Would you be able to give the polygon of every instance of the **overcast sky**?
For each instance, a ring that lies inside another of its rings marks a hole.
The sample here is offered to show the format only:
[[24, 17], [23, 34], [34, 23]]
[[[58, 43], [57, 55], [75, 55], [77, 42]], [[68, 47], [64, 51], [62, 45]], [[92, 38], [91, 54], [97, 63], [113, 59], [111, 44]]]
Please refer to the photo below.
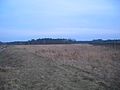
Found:
[[120, 39], [120, 0], [0, 0], [0, 41], [9, 41], [24, 40], [28, 40], [34, 38], [68, 38], [80, 40], [89, 40], [101, 38], [102, 39]]

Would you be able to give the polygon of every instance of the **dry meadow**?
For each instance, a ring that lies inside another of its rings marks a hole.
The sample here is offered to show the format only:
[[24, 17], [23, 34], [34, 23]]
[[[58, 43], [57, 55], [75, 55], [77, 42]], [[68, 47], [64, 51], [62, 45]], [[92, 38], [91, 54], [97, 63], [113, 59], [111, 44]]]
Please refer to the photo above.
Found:
[[70, 45], [13, 45], [9, 46], [3, 45], [0, 46], [0, 90], [120, 90], [120, 48], [115, 47], [115, 48], [107, 46], [96, 46], [85, 44], [72, 44]]

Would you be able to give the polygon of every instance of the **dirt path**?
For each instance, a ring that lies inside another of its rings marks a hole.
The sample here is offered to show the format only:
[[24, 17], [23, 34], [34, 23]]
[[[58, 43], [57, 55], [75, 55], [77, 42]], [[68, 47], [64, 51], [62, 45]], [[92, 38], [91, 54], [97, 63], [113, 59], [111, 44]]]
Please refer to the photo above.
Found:
[[[120, 88], [118, 84], [120, 84], [119, 82], [115, 81], [115, 79], [119, 79], [117, 74], [120, 69], [118, 69], [117, 65], [115, 68], [110, 66], [111, 70], [115, 69], [117, 66], [117, 70], [111, 72], [115, 73], [117, 73], [113, 75], [117, 75], [113, 78], [110, 77], [112, 76], [109, 76], [110, 71], [109, 70], [107, 75], [106, 71], [104, 74], [103, 72], [105, 71], [98, 71], [102, 69], [103, 68], [98, 68], [97, 72], [95, 69], [93, 70], [90, 69], [92, 65], [87, 64], [87, 63], [83, 65], [84, 67], [79, 66], [80, 65], [80, 61], [78, 66], [77, 64], [79, 62], [67, 61], [63, 62], [58, 60], [54, 60], [47, 58], [46, 58], [41, 55], [39, 55], [28, 50], [27, 48], [23, 47], [22, 48], [18, 46], [5, 46], [4, 49], [1, 50], [0, 55], [0, 90], [119, 90], [119, 88]], [[89, 67], [88, 69], [86, 68]], [[112, 83], [117, 83], [115, 84]], [[113, 86], [110, 85], [115, 85]]]

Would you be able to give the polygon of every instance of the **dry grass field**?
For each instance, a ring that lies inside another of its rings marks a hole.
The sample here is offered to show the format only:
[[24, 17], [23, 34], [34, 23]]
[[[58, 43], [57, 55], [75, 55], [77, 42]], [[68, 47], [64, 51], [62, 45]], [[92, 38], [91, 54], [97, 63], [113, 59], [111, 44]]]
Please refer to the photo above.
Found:
[[120, 48], [115, 48], [104, 46], [96, 46], [84, 44], [85, 45], [78, 44], [74, 45], [18, 45], [4, 46], [0, 46], [0, 90], [120, 90]]

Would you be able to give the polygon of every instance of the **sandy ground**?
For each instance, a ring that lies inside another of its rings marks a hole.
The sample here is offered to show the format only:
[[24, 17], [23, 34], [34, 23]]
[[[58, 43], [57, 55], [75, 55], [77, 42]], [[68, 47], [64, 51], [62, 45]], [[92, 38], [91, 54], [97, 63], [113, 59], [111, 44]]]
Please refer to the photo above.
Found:
[[0, 90], [120, 90], [120, 49], [101, 46], [95, 46], [89, 45], [85, 44], [87, 45], [24, 45], [4, 46], [0, 46]]

